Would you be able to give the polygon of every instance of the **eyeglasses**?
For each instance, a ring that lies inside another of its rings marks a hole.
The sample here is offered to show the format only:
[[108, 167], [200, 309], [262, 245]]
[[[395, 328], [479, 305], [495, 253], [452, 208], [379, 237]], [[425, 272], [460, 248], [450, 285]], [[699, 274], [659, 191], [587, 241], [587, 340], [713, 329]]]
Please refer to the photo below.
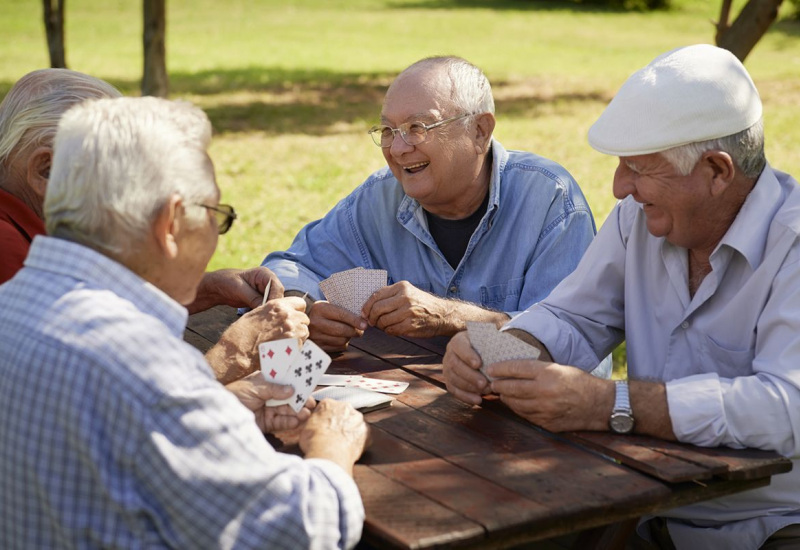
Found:
[[231, 227], [235, 219], [237, 219], [237, 215], [233, 207], [229, 205], [220, 204], [216, 207], [202, 204], [197, 204], [197, 205], [213, 212], [217, 223], [218, 233], [221, 235], [226, 233]]
[[376, 145], [385, 148], [391, 147], [394, 140], [395, 135], [399, 133], [404, 142], [412, 147], [424, 143], [427, 139], [429, 130], [469, 116], [473, 113], [464, 113], [429, 125], [419, 122], [410, 122], [399, 125], [397, 128], [392, 128], [386, 125], [377, 125], [372, 127], [368, 132]]

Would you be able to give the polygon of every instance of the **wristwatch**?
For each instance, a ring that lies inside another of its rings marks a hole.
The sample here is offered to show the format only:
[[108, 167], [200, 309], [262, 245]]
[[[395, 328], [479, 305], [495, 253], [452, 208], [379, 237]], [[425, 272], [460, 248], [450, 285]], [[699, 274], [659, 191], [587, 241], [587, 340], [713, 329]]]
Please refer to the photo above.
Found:
[[633, 432], [634, 420], [630, 404], [628, 384], [626, 380], [615, 381], [616, 394], [614, 407], [609, 420], [609, 426], [612, 432], [622, 434], [627, 434]]

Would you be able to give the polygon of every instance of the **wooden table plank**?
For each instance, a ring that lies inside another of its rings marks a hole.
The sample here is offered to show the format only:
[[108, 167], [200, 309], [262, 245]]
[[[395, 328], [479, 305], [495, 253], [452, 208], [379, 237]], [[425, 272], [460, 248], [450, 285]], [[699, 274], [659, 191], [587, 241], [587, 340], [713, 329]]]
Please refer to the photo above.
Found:
[[673, 483], [692, 480], [701, 480], [716, 476], [728, 479], [752, 479], [786, 472], [791, 470], [792, 465], [790, 460], [771, 451], [764, 451], [752, 449], [738, 450], [723, 448], [705, 448], [676, 443], [644, 436], [632, 435], [621, 437], [604, 432], [574, 432], [565, 436], [579, 443], [596, 449], [630, 466], [659, 478]]

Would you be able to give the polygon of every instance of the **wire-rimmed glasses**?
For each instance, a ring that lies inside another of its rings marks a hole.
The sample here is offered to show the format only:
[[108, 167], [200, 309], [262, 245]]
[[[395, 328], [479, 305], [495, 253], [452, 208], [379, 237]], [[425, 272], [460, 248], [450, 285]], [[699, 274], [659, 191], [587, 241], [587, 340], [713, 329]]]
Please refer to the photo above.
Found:
[[231, 227], [234, 220], [238, 217], [233, 207], [229, 205], [221, 204], [213, 206], [202, 204], [197, 205], [213, 212], [217, 223], [218, 234], [225, 234]]
[[398, 132], [404, 142], [410, 146], [415, 146], [424, 143], [427, 139], [429, 130], [469, 116], [473, 113], [465, 113], [442, 120], [429, 125], [418, 121], [404, 123], [395, 128], [385, 125], [374, 125], [368, 132], [376, 145], [385, 148], [391, 147], [395, 136]]

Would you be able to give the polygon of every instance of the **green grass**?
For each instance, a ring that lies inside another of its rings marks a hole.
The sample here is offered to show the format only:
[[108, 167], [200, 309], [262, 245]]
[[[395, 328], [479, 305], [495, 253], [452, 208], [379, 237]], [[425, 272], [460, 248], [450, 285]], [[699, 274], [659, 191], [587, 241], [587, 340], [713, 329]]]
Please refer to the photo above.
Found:
[[[675, 0], [669, 12], [627, 13], [563, 1], [501, 0], [263, 0], [169, 0], [167, 48], [172, 97], [186, 99], [206, 109], [216, 133], [212, 151], [224, 200], [234, 205], [241, 215], [233, 231], [222, 239], [210, 267], [244, 267], [258, 264], [268, 251], [286, 248], [299, 228], [322, 215], [384, 161], [364, 132], [378, 118], [383, 92], [397, 72], [421, 57], [438, 54], [460, 54], [483, 68], [493, 84], [497, 101], [497, 138], [510, 148], [531, 150], [564, 164], [581, 183], [600, 225], [615, 202], [609, 187], [616, 160], [594, 152], [586, 143], [586, 131], [627, 76], [660, 53], [680, 45], [711, 42], [719, 1]], [[121, 0], [84, 0], [67, 3], [67, 60], [70, 67], [111, 81], [127, 94], [138, 95], [141, 66], [141, 3]], [[764, 98], [768, 157], [773, 165], [798, 176], [800, 169], [800, 23], [783, 19], [762, 39], [746, 63]], [[48, 65], [40, 3], [29, 0], [0, 0], [0, 96], [24, 73]], [[737, 0], [733, 13], [745, 2]]]

